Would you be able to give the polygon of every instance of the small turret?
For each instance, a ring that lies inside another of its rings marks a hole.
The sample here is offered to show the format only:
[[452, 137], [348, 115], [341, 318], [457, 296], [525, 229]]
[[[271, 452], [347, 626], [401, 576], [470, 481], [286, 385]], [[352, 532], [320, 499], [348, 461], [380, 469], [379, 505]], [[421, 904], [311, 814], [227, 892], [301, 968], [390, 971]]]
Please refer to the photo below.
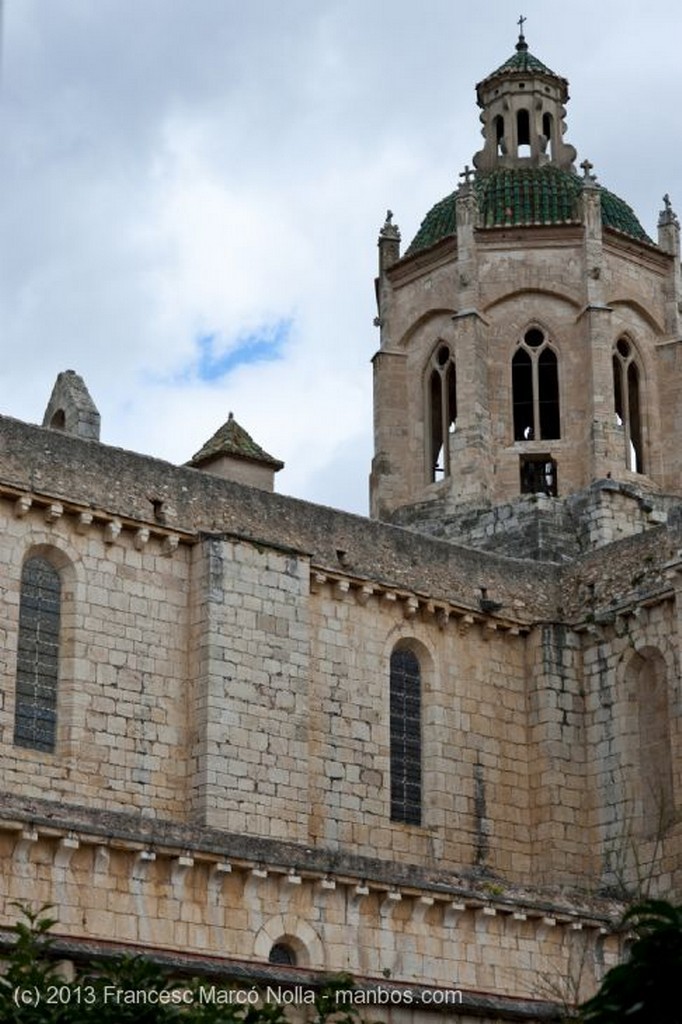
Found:
[[72, 370], [67, 370], [58, 375], [44, 415], [42, 426], [61, 431], [91, 440], [100, 440], [100, 415], [81, 376]]
[[189, 461], [188, 465], [224, 478], [271, 492], [274, 488], [274, 474], [283, 468], [284, 463], [265, 452], [237, 422], [230, 411], [227, 421], [219, 429]]
[[518, 20], [521, 30], [514, 55], [477, 85], [477, 99], [482, 111], [481, 117], [485, 146], [474, 157], [474, 164], [478, 171], [486, 172], [502, 167], [537, 166], [550, 162], [563, 170], [572, 170], [576, 155], [575, 149], [563, 142], [565, 107], [568, 97], [568, 81], [556, 74], [530, 53], [522, 31], [524, 18]]

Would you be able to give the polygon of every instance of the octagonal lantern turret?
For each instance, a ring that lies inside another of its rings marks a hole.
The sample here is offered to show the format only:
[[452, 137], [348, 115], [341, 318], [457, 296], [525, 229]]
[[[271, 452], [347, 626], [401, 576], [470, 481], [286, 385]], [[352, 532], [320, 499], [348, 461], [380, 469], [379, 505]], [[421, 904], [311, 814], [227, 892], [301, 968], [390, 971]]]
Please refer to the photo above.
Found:
[[577, 151], [562, 140], [565, 130], [565, 104], [568, 99], [568, 82], [531, 54], [523, 34], [520, 34], [514, 55], [477, 85], [477, 101], [482, 110], [481, 118], [485, 145], [474, 157], [474, 166], [481, 172], [491, 171], [499, 167], [512, 167], [535, 166], [550, 162], [565, 170], [573, 169]]

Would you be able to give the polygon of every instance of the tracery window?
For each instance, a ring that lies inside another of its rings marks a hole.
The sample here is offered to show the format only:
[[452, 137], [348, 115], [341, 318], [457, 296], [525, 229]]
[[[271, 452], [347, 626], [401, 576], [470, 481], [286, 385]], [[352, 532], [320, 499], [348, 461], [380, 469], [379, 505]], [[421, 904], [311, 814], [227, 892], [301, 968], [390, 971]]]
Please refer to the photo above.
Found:
[[428, 465], [430, 482], [434, 482], [450, 475], [450, 443], [456, 427], [457, 409], [457, 396], [455, 363], [450, 348], [445, 344], [440, 344], [431, 358], [427, 382]]
[[512, 389], [514, 436], [515, 441], [558, 439], [560, 435], [560, 412], [557, 356], [543, 332], [534, 326], [526, 332], [512, 359]]
[[391, 820], [411, 824], [421, 824], [422, 810], [421, 702], [421, 672], [419, 660], [414, 652], [408, 648], [400, 647], [393, 651], [390, 662], [390, 767], [391, 789]]
[[640, 392], [640, 375], [633, 346], [624, 337], [617, 341], [613, 354], [614, 407], [617, 425], [623, 428], [626, 466], [636, 473], [644, 473]]
[[59, 641], [61, 610], [61, 574], [43, 557], [31, 557], [24, 563], [21, 579], [16, 686], [14, 743], [18, 746], [49, 752], [54, 750], [56, 737], [58, 672], [59, 668]]

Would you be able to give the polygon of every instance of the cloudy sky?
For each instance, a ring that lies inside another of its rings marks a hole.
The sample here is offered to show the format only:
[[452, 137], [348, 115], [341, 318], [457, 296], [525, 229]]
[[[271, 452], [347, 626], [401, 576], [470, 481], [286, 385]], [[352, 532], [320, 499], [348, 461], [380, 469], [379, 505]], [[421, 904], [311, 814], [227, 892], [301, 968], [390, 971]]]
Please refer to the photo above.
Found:
[[[506, 0], [477, 4], [448, 0], [57, 0], [5, 0], [2, 60], [0, 190], [0, 326], [1, 332], [0, 411], [40, 423], [55, 376], [70, 367], [83, 375], [103, 418], [102, 440], [178, 462], [187, 460], [232, 412], [257, 441], [288, 465], [278, 477], [278, 491], [365, 513], [371, 446], [371, 359], [377, 343], [373, 291], [377, 232], [390, 205], [407, 246], [428, 208], [452, 190], [480, 140], [473, 85], [513, 53], [519, 11]], [[523, 0], [529, 49], [571, 83], [567, 139], [593, 162], [600, 181], [630, 202], [651, 234], [666, 190], [682, 213], [682, 64], [682, 6], [675, 0]]]

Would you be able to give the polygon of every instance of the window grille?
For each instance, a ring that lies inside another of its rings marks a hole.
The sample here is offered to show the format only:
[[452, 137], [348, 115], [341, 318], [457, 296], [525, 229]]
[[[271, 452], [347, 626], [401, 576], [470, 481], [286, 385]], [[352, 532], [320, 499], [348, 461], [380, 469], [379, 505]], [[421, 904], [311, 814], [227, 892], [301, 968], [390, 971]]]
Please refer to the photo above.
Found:
[[400, 648], [392, 652], [390, 664], [390, 757], [391, 779], [391, 820], [411, 824], [421, 824], [422, 812], [421, 714], [421, 681], [420, 664], [415, 654], [410, 649]]
[[56, 735], [61, 597], [61, 580], [58, 572], [45, 558], [33, 557], [24, 562], [21, 581], [16, 687], [14, 743], [19, 746], [49, 752], [54, 751]]

